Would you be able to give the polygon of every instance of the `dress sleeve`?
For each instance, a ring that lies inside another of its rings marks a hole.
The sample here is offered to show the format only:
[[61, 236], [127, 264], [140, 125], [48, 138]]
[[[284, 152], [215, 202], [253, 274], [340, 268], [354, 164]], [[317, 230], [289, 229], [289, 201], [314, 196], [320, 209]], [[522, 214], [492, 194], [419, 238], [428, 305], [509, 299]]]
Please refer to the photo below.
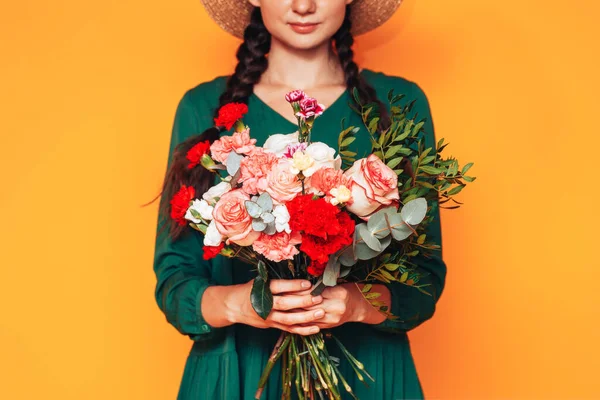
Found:
[[[155, 291], [155, 298], [160, 309], [166, 317], [167, 321], [171, 324], [182, 334], [187, 335], [194, 341], [202, 341], [221, 334], [225, 328], [215, 328], [209, 325], [203, 317], [200, 306], [203, 293], [210, 286], [215, 284], [212, 278], [212, 262], [203, 260], [202, 246], [203, 242], [202, 234], [192, 229], [186, 229], [182, 235], [175, 241], [171, 240], [166, 229], [161, 232], [162, 225], [168, 222], [169, 216], [159, 214], [156, 235], [154, 261], [154, 270], [157, 280]], [[169, 166], [176, 145], [190, 136], [201, 132], [211, 125], [211, 118], [209, 108], [199, 110], [190, 99], [190, 90], [181, 99], [176, 109], [169, 151]], [[159, 199], [161, 203], [171, 200], [163, 197]]]
[[[417, 265], [417, 269], [423, 276], [419, 281], [419, 285], [429, 284], [424, 288], [429, 294], [423, 293], [417, 289], [398, 282], [392, 282], [386, 285], [391, 291], [391, 305], [390, 312], [399, 318], [395, 320], [387, 319], [380, 324], [374, 325], [375, 329], [396, 333], [402, 333], [413, 329], [429, 319], [434, 315], [437, 302], [441, 295], [444, 288], [447, 269], [442, 257], [442, 240], [439, 204], [437, 200], [430, 203], [433, 219], [427, 227], [425, 232], [429, 241], [440, 246], [439, 250], [431, 251], [431, 256], [427, 258], [420, 254], [412, 259]], [[425, 94], [421, 88], [413, 82], [409, 101], [416, 100], [412, 110], [416, 120], [427, 118], [423, 128], [425, 131], [425, 147], [436, 149], [436, 141], [429, 103]]]

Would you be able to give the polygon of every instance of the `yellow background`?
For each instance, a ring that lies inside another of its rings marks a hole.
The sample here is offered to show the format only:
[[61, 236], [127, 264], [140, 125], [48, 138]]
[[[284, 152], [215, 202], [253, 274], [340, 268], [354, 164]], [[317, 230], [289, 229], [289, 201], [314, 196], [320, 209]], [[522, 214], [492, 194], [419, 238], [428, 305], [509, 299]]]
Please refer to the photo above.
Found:
[[[0, 140], [2, 263], [0, 281], [0, 399], [175, 399], [190, 341], [167, 323], [154, 302], [152, 260], [156, 207], [139, 207], [157, 194], [164, 170], [171, 126], [177, 101], [192, 85], [232, 71], [237, 40], [220, 31], [208, 18], [198, 0], [158, 1], [4, 1], [0, 18]], [[447, 286], [435, 317], [409, 334], [427, 398], [466, 399], [600, 399], [598, 344], [599, 330], [598, 191], [597, 156], [600, 147], [598, 121], [600, 6], [591, 0], [555, 1], [407, 0], [389, 23], [356, 41], [357, 60], [366, 67], [406, 77], [419, 83], [429, 97], [438, 138], [445, 137], [450, 144], [444, 152], [475, 164], [471, 173], [479, 178], [463, 193], [464, 208], [442, 213], [444, 256], [449, 268]]]

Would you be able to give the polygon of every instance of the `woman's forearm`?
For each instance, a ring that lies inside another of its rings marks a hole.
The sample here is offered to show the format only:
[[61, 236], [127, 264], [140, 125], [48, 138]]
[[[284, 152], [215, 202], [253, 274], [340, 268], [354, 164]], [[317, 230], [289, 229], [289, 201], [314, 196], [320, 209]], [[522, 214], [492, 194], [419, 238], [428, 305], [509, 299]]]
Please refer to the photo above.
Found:
[[243, 284], [238, 285], [220, 286], [211, 286], [206, 289], [201, 300], [201, 312], [206, 322], [213, 327], [223, 327], [231, 325], [237, 322], [241, 314], [241, 308], [242, 302], [240, 298], [240, 294], [243, 290]]

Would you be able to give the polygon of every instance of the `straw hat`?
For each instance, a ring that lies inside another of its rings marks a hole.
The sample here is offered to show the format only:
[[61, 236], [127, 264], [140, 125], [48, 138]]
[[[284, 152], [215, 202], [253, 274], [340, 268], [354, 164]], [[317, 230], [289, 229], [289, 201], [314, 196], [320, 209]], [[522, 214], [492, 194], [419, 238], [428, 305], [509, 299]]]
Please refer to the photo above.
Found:
[[[246, 27], [250, 20], [250, 16], [253, 6], [246, 0], [201, 0], [208, 13], [215, 22], [222, 28], [229, 33], [239, 38], [243, 38], [243, 34]], [[352, 22], [352, 35], [360, 35], [369, 31], [381, 25], [389, 19], [400, 5], [403, 0], [354, 0], [351, 4], [352, 12], [351, 16]]]

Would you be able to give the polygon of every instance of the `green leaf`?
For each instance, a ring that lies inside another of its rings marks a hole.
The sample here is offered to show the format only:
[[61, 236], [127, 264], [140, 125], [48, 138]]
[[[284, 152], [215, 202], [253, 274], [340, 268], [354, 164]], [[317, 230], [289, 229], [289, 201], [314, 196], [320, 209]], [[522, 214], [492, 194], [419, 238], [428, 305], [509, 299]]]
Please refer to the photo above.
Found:
[[417, 242], [417, 243], [421, 245], [425, 242], [426, 236], [426, 234], [422, 234], [418, 237]]
[[345, 141], [342, 142], [340, 147], [342, 147], [343, 148], [348, 146], [356, 140], [356, 138], [354, 137], [350, 137], [343, 140]]
[[402, 157], [396, 157], [387, 163], [387, 166], [391, 169], [393, 169], [401, 163], [403, 159]]
[[450, 190], [448, 193], [449, 196], [455, 195], [459, 193], [466, 185], [459, 185]]
[[189, 210], [192, 215], [195, 219], [203, 220], [199, 212], [192, 208], [189, 209]]
[[420, 166], [420, 170], [428, 174], [435, 175], [437, 175], [443, 172], [445, 172], [444, 171], [438, 168], [433, 167], [429, 166]]
[[390, 273], [383, 269], [379, 270], [379, 272], [389, 280], [392, 281], [394, 281], [396, 278], [393, 277]]
[[404, 272], [401, 276], [400, 278], [400, 282], [406, 282], [406, 279], [407, 281], [409, 275], [408, 272]]
[[437, 157], [435, 156], [427, 156], [429, 157], [425, 157], [421, 162], [423, 164], [427, 164], [434, 160]]
[[259, 276], [265, 281], [269, 280], [268, 279], [268, 275], [266, 265], [262, 260], [258, 262], [257, 267]]
[[396, 145], [389, 148], [388, 149], [385, 154], [385, 159], [390, 158], [396, 154], [403, 146], [401, 145]]
[[381, 293], [373, 292], [365, 295], [364, 297], [369, 300], [379, 298], [381, 295]]
[[464, 176], [463, 175], [463, 179], [468, 182], [472, 182], [476, 179], [474, 177]]
[[357, 155], [357, 153], [349, 151], [341, 151], [340, 154], [344, 156], [351, 157], [353, 157]]
[[473, 163], [469, 163], [465, 165], [462, 170], [461, 173], [463, 175], [475, 164]]
[[384, 266], [388, 271], [392, 271], [392, 272], [397, 270], [401, 266], [398, 264], [384, 264]]
[[263, 280], [262, 276], [258, 275], [255, 279], [251, 291], [251, 303], [253, 308], [258, 315], [265, 321], [272, 309], [273, 305], [273, 296], [271, 292], [270, 287], [267, 281]]
[[365, 284], [362, 289], [361, 291], [364, 293], [368, 293], [371, 288], [372, 288], [372, 284], [368, 283], [370, 284]]

